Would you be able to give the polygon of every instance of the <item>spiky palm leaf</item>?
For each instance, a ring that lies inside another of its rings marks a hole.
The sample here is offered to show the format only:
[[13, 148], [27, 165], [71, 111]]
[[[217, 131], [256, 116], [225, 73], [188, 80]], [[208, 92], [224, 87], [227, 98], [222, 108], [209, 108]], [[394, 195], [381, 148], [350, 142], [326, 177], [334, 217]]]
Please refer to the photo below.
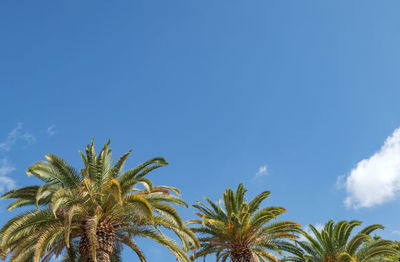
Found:
[[[38, 162], [28, 168], [28, 175], [37, 177], [45, 183], [40, 186], [30, 186], [11, 191], [3, 195], [3, 199], [15, 199], [9, 206], [9, 210], [25, 206], [35, 206], [36, 209], [22, 214], [10, 220], [0, 231], [0, 255], [4, 258], [11, 253], [10, 261], [25, 261], [29, 258], [33, 258], [34, 262], [38, 262], [41, 257], [43, 261], [48, 261], [53, 256], [58, 255], [66, 248], [71, 248], [71, 241], [80, 240], [79, 249], [81, 257], [86, 261], [109, 261], [116, 243], [128, 246], [136, 253], [141, 261], [146, 261], [145, 257], [135, 242], [135, 237], [144, 237], [152, 239], [168, 248], [176, 257], [180, 261], [191, 261], [186, 254], [188, 246], [199, 246], [198, 241], [193, 233], [184, 225], [178, 213], [171, 204], [187, 206], [183, 200], [170, 192], [180, 193], [176, 188], [163, 186], [155, 187], [151, 181], [145, 176], [154, 169], [167, 165], [166, 161], [162, 158], [153, 158], [128, 171], [124, 172], [123, 167], [131, 151], [125, 154], [113, 164], [108, 141], [97, 156], [93, 141], [81, 155], [85, 167], [79, 172], [58, 156], [47, 154], [46, 161]], [[162, 233], [159, 228], [166, 228], [174, 232], [182, 240], [183, 248]]]
[[351, 234], [355, 227], [361, 226], [361, 222], [356, 220], [350, 221], [342, 221], [335, 223], [331, 220], [325, 224], [324, 228], [320, 232], [312, 225], [309, 226], [314, 236], [311, 235], [304, 231], [301, 232], [307, 241], [296, 241], [297, 245], [296, 249], [286, 250], [293, 254], [293, 256], [287, 257], [281, 261], [312, 262], [352, 262], [393, 261], [392, 257], [398, 257], [399, 253], [394, 247], [394, 243], [392, 241], [380, 239], [374, 239], [369, 235], [374, 231], [378, 229], [383, 229], [382, 225], [376, 224], [368, 226], [363, 229], [356, 234]]
[[234, 262], [239, 261], [247, 262], [260, 261], [278, 261], [279, 259], [276, 255], [285, 247], [292, 246], [288, 240], [295, 238], [300, 225], [294, 222], [288, 221], [276, 221], [276, 217], [287, 211], [281, 207], [267, 207], [260, 209], [262, 202], [270, 195], [270, 191], [263, 192], [247, 203], [245, 197], [246, 189], [240, 183], [235, 192], [231, 189], [227, 189], [223, 195], [223, 208], [220, 202], [215, 203], [205, 197], [205, 199], [208, 205], [199, 201], [193, 206], [199, 211], [198, 215], [201, 219], [188, 221], [188, 224], [198, 225], [191, 227], [192, 231], [198, 233], [200, 237], [201, 247], [197, 252], [194, 252], [193, 259], [206, 256], [210, 254], [215, 254], [218, 261], [225, 261], [229, 259]]

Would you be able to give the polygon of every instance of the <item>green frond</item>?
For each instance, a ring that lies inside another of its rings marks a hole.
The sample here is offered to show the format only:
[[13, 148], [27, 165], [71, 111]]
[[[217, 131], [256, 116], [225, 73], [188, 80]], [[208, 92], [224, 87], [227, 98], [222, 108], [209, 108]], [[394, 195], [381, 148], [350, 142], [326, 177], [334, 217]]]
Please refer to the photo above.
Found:
[[19, 198], [26, 199], [30, 199], [35, 197], [36, 195], [36, 193], [39, 188], [39, 186], [26, 186], [28, 187], [24, 187], [17, 189], [12, 190], [4, 194], [3, 194], [1, 199]]
[[36, 247], [34, 255], [34, 262], [39, 262], [41, 257], [49, 248], [54, 240], [57, 238], [58, 234], [63, 234], [62, 230], [60, 233], [60, 228], [63, 228], [62, 227], [61, 223], [54, 225], [50, 225], [42, 232], [41, 233], [39, 238], [36, 244]]
[[361, 233], [359, 233], [353, 237], [349, 242], [347, 246], [347, 252], [352, 255], [353, 255], [362, 244], [371, 240], [373, 239], [369, 236], [369, 235]]
[[10, 203], [10, 204], [7, 208], [8, 211], [10, 211], [17, 208], [25, 206], [33, 205], [37, 204], [36, 203], [35, 199], [17, 199]]
[[144, 197], [149, 203], [172, 203], [177, 205], [181, 205], [187, 208], [188, 206], [186, 202], [180, 198], [176, 196], [172, 195], [168, 195], [157, 193], [151, 193], [149, 194], [145, 194]]
[[191, 262], [190, 258], [187, 255], [176, 243], [176, 242], [162, 234], [159, 233], [153, 230], [142, 230], [137, 232], [139, 236], [146, 237], [155, 241], [167, 248], [174, 254], [178, 261], [187, 262]]
[[294, 257], [286, 258], [282, 261], [318, 262], [322, 261], [357, 262], [385, 261], [391, 256], [397, 256], [398, 252], [393, 246], [393, 242], [388, 240], [374, 240], [369, 234], [375, 230], [383, 227], [380, 225], [373, 225], [366, 227], [356, 234], [349, 240], [352, 230], [356, 227], [361, 225], [361, 222], [354, 220], [349, 222], [344, 220], [337, 223], [331, 220], [326, 223], [323, 230], [319, 231], [314, 227], [310, 225], [310, 229], [314, 232], [315, 238], [301, 230], [302, 235], [306, 237], [307, 241], [296, 241], [296, 243], [301, 249], [300, 253], [296, 248], [292, 250], [286, 250], [294, 255]]
[[136, 254], [140, 260], [142, 262], [147, 262], [147, 261], [143, 253], [137, 245], [133, 240], [124, 235], [119, 236], [119, 237], [122, 243], [126, 245], [132, 249]]
[[[114, 243], [116, 252], [111, 257], [111, 262], [120, 262], [119, 250], [121, 245], [126, 245], [135, 251], [141, 261], [146, 261], [138, 246], [132, 239], [133, 236], [147, 237], [167, 247], [176, 257], [180, 261], [189, 262], [190, 260], [186, 253], [190, 248], [198, 248], [200, 244], [194, 233], [186, 226], [172, 204], [188, 207], [186, 203], [179, 197], [180, 193], [179, 189], [168, 186], [154, 186], [152, 181], [145, 176], [152, 171], [168, 164], [164, 158], [157, 157], [149, 160], [124, 173], [123, 168], [131, 151], [121, 156], [114, 165], [109, 140], [97, 155], [93, 139], [91, 144], [87, 145], [84, 151], [80, 153], [84, 166], [79, 173], [63, 159], [50, 153], [46, 155], [46, 161], [36, 162], [28, 168], [27, 175], [36, 177], [42, 181], [42, 185], [26, 187], [13, 190], [3, 195], [2, 199], [14, 199], [9, 208], [10, 210], [26, 206], [35, 206], [36, 210], [25, 212], [9, 220], [0, 231], [0, 257], [5, 258], [11, 255], [10, 262], [18, 262], [22, 261], [31, 262], [37, 261], [48, 262], [55, 256], [65, 253], [65, 262], [70, 262], [89, 257], [96, 261], [98, 230], [105, 229], [114, 231], [117, 238]], [[79, 251], [77, 242], [86, 240], [85, 247], [89, 249], [81, 256], [73, 256]], [[173, 234], [182, 242], [182, 247], [162, 233], [165, 229]]]
[[111, 172], [113, 177], [116, 178], [120, 176], [122, 172], [122, 171], [127, 159], [131, 153], [132, 151], [131, 149], [130, 151], [121, 156], [114, 166], [112, 167]]
[[264, 191], [258, 195], [253, 199], [249, 202], [249, 212], [252, 213], [258, 210], [258, 209], [260, 205], [271, 193], [270, 191]]
[[[288, 221], [284, 221], [276, 222], [277, 217], [287, 211], [281, 207], [267, 207], [259, 210], [261, 204], [269, 195], [270, 191], [264, 191], [253, 199], [247, 205], [245, 197], [246, 190], [242, 184], [239, 184], [235, 192], [231, 189], [227, 188], [223, 195], [223, 207], [219, 201], [215, 203], [205, 197], [207, 204], [197, 201], [197, 204], [192, 206], [200, 212], [195, 214], [202, 218], [199, 220], [191, 220], [186, 223], [199, 225], [190, 227], [193, 232], [204, 237], [199, 238], [202, 248], [195, 252], [194, 258], [204, 257], [210, 254], [215, 254], [217, 257], [217, 261], [226, 261], [230, 256], [232, 250], [237, 246], [249, 246], [249, 249], [254, 250], [253, 256], [256, 261], [278, 261], [277, 257], [274, 253], [280, 253], [282, 248], [290, 249], [288, 243], [282, 240], [296, 238], [295, 233], [299, 232], [300, 225], [296, 223]], [[276, 221], [271, 224], [271, 220]]]
[[131, 194], [133, 195], [126, 196], [123, 202], [125, 206], [126, 205], [132, 205], [136, 208], [144, 213], [144, 214], [150, 218], [154, 217], [153, 216], [153, 209], [149, 202], [141, 195], [139, 194]]
[[69, 209], [67, 212], [67, 219], [65, 219], [65, 234], [64, 239], [65, 237], [65, 243], [67, 248], [70, 248], [70, 238], [72, 223], [73, 219], [75, 215], [87, 216], [88, 215], [84, 207], [80, 204], [77, 204], [73, 206], [69, 208]]
[[254, 227], [262, 226], [263, 225], [273, 219], [276, 219], [278, 215], [280, 215], [286, 212], [286, 209], [285, 209], [281, 207], [268, 207], [261, 210], [252, 216], [252, 217], [249, 223]]
[[159, 167], [164, 166], [168, 164], [164, 158], [156, 157], [145, 162], [128, 171], [125, 172], [118, 177], [120, 184], [124, 186], [126, 182], [127, 183], [133, 179], [136, 179], [141, 178], [146, 174], [155, 169]]
[[67, 186], [71, 188], [75, 188], [76, 187], [80, 184], [81, 180], [81, 178], [78, 172], [64, 160], [61, 158], [55, 155], [50, 154], [46, 154], [45, 157], [48, 162], [50, 166], [52, 171], [50, 174], [59, 181], [65, 186]]
[[383, 231], [384, 227], [385, 226], [378, 224], [375, 224], [368, 226], [361, 230], [360, 233], [368, 235], [374, 231], [378, 229], [382, 229]]
[[40, 210], [28, 211], [10, 220], [3, 227], [0, 232], [1, 238], [0, 248], [5, 248], [9, 244], [18, 239], [26, 236], [33, 232], [39, 228], [51, 224], [49, 223], [57, 222], [57, 219], [54, 218], [50, 209]]
[[118, 201], [118, 203], [122, 204], [122, 194], [120, 184], [118, 180], [114, 178], [111, 178], [106, 185], [104, 185], [101, 191], [102, 194], [112, 196]]
[[181, 218], [177, 211], [171, 206], [167, 204], [157, 203], [153, 203], [152, 206], [155, 212], [157, 212], [165, 216], [168, 216], [174, 220], [176, 224], [180, 227], [183, 227], [183, 223]]

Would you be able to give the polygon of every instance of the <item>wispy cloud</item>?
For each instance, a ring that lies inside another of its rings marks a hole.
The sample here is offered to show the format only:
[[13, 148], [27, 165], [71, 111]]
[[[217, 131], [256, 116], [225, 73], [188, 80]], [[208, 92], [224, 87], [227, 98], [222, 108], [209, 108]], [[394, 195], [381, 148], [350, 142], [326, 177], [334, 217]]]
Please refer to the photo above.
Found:
[[1, 158], [0, 165], [0, 176], [4, 176], [14, 171], [15, 169], [15, 167], [9, 163], [7, 158], [3, 158], [2, 160]]
[[28, 132], [25, 132], [21, 129], [23, 128], [23, 124], [22, 123], [18, 123], [16, 127], [9, 133], [8, 133], [7, 137], [4, 141], [0, 142], [0, 150], [5, 151], [10, 151], [11, 149], [19, 139], [23, 140], [29, 145], [35, 142], [36, 141], [36, 137], [32, 134]]
[[0, 160], [0, 193], [4, 192], [6, 190], [10, 190], [16, 187], [15, 181], [7, 176], [9, 174], [15, 170], [15, 167], [9, 163], [7, 158], [4, 158]]
[[55, 134], [55, 124], [53, 124], [46, 129], [46, 133], [50, 136], [56, 135]]
[[400, 231], [399, 230], [395, 230], [391, 232], [393, 233], [391, 234], [400, 235]]
[[338, 178], [338, 184], [345, 188], [347, 192], [347, 196], [344, 202], [347, 207], [357, 208], [370, 207], [382, 204], [394, 199], [400, 192], [400, 128], [394, 131], [392, 135], [388, 137], [380, 149], [370, 157], [357, 163], [356, 167], [352, 169], [348, 176], [343, 176]]
[[5, 151], [9, 151], [11, 148], [15, 143], [17, 139], [18, 133], [21, 129], [22, 127], [22, 123], [18, 123], [16, 127], [9, 133], [6, 139], [2, 142], [0, 142], [0, 149], [4, 150]]
[[255, 178], [261, 177], [262, 176], [266, 176], [268, 173], [268, 169], [267, 165], [262, 165], [264, 166], [260, 166], [256, 174], [255, 173]]
[[33, 134], [26, 132], [20, 135], [20, 137], [21, 139], [26, 141], [28, 144], [32, 144], [32, 143], [36, 142], [36, 138]]
[[15, 128], [10, 131], [7, 136], [3, 141], [0, 141], [0, 152], [3, 156], [0, 159], [0, 193], [6, 190], [10, 190], [16, 187], [15, 181], [11, 178], [10, 178], [9, 174], [15, 171], [15, 166], [10, 163], [7, 156], [9, 151], [14, 147], [18, 140], [21, 140], [25, 142], [25, 146], [32, 144], [36, 141], [36, 137], [31, 133], [27, 132], [23, 130], [23, 123], [18, 123]]

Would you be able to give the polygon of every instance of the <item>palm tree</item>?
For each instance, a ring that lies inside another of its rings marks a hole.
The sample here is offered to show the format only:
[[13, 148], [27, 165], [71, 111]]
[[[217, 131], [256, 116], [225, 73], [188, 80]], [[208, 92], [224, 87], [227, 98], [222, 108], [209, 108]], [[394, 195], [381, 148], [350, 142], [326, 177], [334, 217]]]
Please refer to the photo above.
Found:
[[335, 223], [331, 220], [325, 224], [324, 229], [319, 231], [312, 225], [309, 226], [315, 237], [302, 230], [302, 234], [308, 241], [296, 241], [298, 246], [296, 249], [288, 249], [294, 256], [284, 258], [282, 261], [311, 262], [352, 262], [393, 261], [392, 256], [398, 256], [399, 252], [395, 250], [395, 246], [392, 241], [380, 239], [373, 239], [369, 234], [378, 229], [383, 229], [383, 226], [378, 224], [371, 225], [364, 228], [352, 237], [352, 232], [354, 228], [361, 225], [361, 221], [342, 221]]
[[235, 192], [227, 188], [223, 195], [224, 208], [219, 201], [214, 203], [206, 197], [209, 206], [198, 201], [198, 204], [192, 205], [200, 212], [195, 214], [202, 219], [188, 221], [188, 224], [196, 224], [199, 226], [191, 227], [192, 231], [203, 236], [199, 239], [201, 244], [201, 248], [193, 254], [193, 259], [206, 256], [210, 254], [215, 254], [218, 260], [223, 262], [229, 259], [233, 262], [276, 261], [280, 259], [273, 253], [280, 253], [283, 248], [293, 246], [286, 240], [296, 238], [295, 232], [298, 232], [300, 225], [294, 222], [288, 221], [272, 221], [287, 210], [281, 207], [267, 207], [259, 209], [262, 202], [270, 195], [269, 191], [263, 192], [246, 204], [245, 193], [247, 190], [240, 183]]
[[[27, 261], [32, 258], [34, 262], [38, 262], [41, 257], [43, 261], [49, 261], [54, 255], [58, 256], [64, 249], [71, 251], [74, 242], [79, 241], [78, 248], [81, 261], [90, 262], [109, 262], [116, 246], [125, 245], [131, 248], [137, 255], [142, 262], [147, 260], [135, 241], [133, 237], [144, 237], [152, 239], [168, 248], [176, 257], [180, 261], [191, 261], [185, 252], [189, 246], [199, 246], [198, 241], [193, 233], [184, 225], [180, 216], [171, 204], [187, 206], [185, 202], [177, 196], [181, 193], [175, 188], [164, 186], [156, 187], [145, 175], [155, 169], [168, 164], [163, 158], [153, 158], [123, 173], [123, 167], [131, 151], [123, 155], [113, 164], [109, 147], [110, 142], [106, 143], [101, 151], [97, 156], [93, 142], [87, 146], [84, 154], [80, 152], [85, 167], [79, 173], [70, 165], [58, 156], [46, 154], [47, 161], [37, 162], [27, 169], [28, 175], [37, 177], [45, 183], [40, 186], [30, 186], [14, 190], [3, 195], [3, 199], [11, 198], [15, 199], [8, 208], [9, 210], [24, 206], [36, 206], [36, 208], [17, 216], [4, 225], [0, 232], [0, 253], [3, 258], [11, 253], [10, 261]], [[183, 244], [183, 249], [174, 241], [163, 234], [160, 228], [166, 228], [173, 231], [181, 240]]]

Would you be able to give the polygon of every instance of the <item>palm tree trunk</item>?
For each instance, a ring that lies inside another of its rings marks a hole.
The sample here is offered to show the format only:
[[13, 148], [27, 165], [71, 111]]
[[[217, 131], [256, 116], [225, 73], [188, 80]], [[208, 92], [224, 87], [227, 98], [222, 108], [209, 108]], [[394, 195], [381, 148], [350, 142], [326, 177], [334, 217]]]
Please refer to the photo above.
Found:
[[[110, 259], [111, 255], [110, 254], [103, 250], [96, 250], [96, 261], [99, 262], [109, 262], [112, 260]], [[94, 261], [90, 255], [85, 255], [87, 256], [83, 256], [83, 258], [79, 261], [82, 262], [92, 262]]]
[[[114, 251], [114, 247], [115, 233], [112, 224], [102, 221], [100, 221], [97, 226], [96, 231], [96, 262], [110, 262], [110, 256]], [[82, 257], [84, 262], [93, 262], [91, 252], [92, 248], [87, 234], [85, 229], [86, 229], [85, 225], [82, 225], [82, 229], [83, 233], [82, 233], [80, 242], [79, 247], [79, 251]]]
[[242, 257], [231, 257], [231, 261], [234, 262], [254, 262], [253, 258], [251, 257], [244, 256]]
[[231, 253], [231, 261], [234, 262], [254, 262], [253, 255], [252, 257], [252, 252], [248, 249], [241, 249]]
[[97, 262], [110, 262], [110, 253], [109, 255], [106, 251], [102, 250], [97, 250], [96, 254], [96, 258]]

